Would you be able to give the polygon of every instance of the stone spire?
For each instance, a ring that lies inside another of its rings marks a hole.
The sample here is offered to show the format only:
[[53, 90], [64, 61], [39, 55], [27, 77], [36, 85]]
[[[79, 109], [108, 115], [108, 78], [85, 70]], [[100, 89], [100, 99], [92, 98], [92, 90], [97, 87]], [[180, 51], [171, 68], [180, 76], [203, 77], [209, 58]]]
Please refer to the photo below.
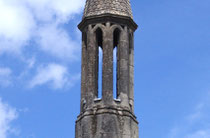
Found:
[[[81, 77], [81, 90], [80, 109], [80, 113], [76, 121], [76, 125], [75, 138], [139, 138], [138, 129], [138, 122], [134, 113], [134, 33], [138, 26], [133, 19], [129, 0], [87, 0], [83, 18], [81, 22], [78, 26], [82, 34], [82, 54]], [[102, 52], [102, 58], [98, 58]]]
[[84, 9], [84, 14], [83, 18], [86, 17], [99, 15], [106, 14], [110, 14], [123, 16], [127, 16], [133, 18], [130, 4], [130, 0], [87, 0], [86, 2], [85, 11]]

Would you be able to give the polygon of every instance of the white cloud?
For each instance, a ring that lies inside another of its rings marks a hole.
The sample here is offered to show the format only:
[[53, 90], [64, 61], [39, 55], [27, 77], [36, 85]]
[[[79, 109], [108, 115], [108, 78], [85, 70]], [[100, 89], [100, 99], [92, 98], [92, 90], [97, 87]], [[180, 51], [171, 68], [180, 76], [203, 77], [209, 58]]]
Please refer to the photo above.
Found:
[[11, 125], [11, 122], [17, 118], [18, 117], [16, 109], [13, 108], [9, 106], [9, 105], [2, 102], [1, 97], [0, 99], [0, 138], [7, 138], [8, 134], [13, 133], [14, 133], [14, 129], [15, 130]]
[[176, 124], [177, 125], [173, 128], [171, 130], [169, 134], [169, 138], [206, 138], [210, 138], [210, 100], [210, 93], [208, 93], [205, 98], [202, 99], [195, 107], [194, 111], [188, 115], [183, 119], [179, 119], [182, 120], [180, 123]]
[[[45, 55], [45, 57], [50, 56], [63, 60], [60, 62], [73, 61], [78, 60], [78, 55], [80, 54], [77, 40], [75, 40], [70, 36], [77, 36], [78, 32], [75, 31], [77, 27], [71, 27], [72, 29], [67, 31], [64, 26], [72, 20], [74, 16], [82, 11], [85, 1], [86, 0], [0, 0], [0, 57], [4, 54], [9, 54], [9, 56], [16, 56], [28, 66], [17, 76], [13, 76], [12, 71], [8, 68], [0, 68], [0, 86], [6, 86], [10, 85], [13, 80], [11, 79], [16, 79], [21, 80], [17, 82], [24, 82], [33, 70], [43, 62], [38, 58], [41, 50]], [[67, 85], [71, 80], [67, 79], [64, 74], [69, 74], [65, 67], [61, 66], [56, 66], [56, 64], [51, 64], [46, 67], [40, 67], [36, 75], [33, 79], [33, 84], [31, 81], [31, 86], [34, 87], [38, 85], [47, 84], [50, 82], [54, 83], [54, 88], [61, 88]], [[49, 70], [51, 74], [45, 77], [45, 80], [38, 75], [45, 70]], [[35, 46], [37, 48], [27, 48], [25, 47]], [[52, 70], [53, 66], [56, 70], [57, 69], [56, 73]], [[73, 75], [71, 78], [75, 77]]]
[[[27, 64], [27, 68], [20, 73], [19, 77], [10, 76], [17, 73], [12, 73], [10, 69], [0, 69], [0, 82], [0, 86], [7, 86], [11, 84], [11, 79], [17, 79], [23, 82], [36, 67], [38, 65], [42, 62], [38, 57], [40, 51], [42, 51], [45, 57], [52, 56], [63, 61], [60, 62], [73, 61], [78, 60], [78, 55], [80, 54], [77, 40], [74, 40], [72, 36], [78, 35], [78, 32], [75, 31], [77, 27], [71, 27], [72, 29], [67, 31], [64, 26], [72, 20], [74, 16], [82, 11], [85, 1], [86, 0], [0, 0], [0, 57], [4, 54], [9, 54], [9, 56], [13, 56], [17, 57], [26, 64]], [[68, 81], [65, 77], [57, 78], [52, 70], [51, 73], [51, 77], [46, 80], [43, 79], [41, 82], [35, 81], [39, 77], [37, 73], [32, 86], [42, 85], [50, 81], [54, 83], [56, 88], [61, 88]], [[62, 76], [62, 70], [64, 74], [69, 74], [64, 68], [60, 68], [56, 67], [61, 71], [58, 75]], [[50, 70], [51, 65], [47, 67], [39, 68], [39, 74], [41, 69], [46, 69]], [[36, 46], [34, 47], [30, 48], [30, 46]]]
[[199, 130], [195, 132], [184, 137], [185, 138], [210, 138], [210, 129], [205, 129], [207, 130]]
[[[62, 25], [68, 22], [74, 14], [81, 12], [85, 0], [20, 0], [0, 0], [0, 55], [4, 53], [13, 53], [20, 54], [23, 48], [32, 40], [36, 41], [36, 37], [41, 38], [41, 40], [38, 39], [39, 43], [38, 47], [46, 52], [58, 56], [56, 57], [61, 57], [59, 52], [52, 51], [52, 47], [62, 52], [63, 48], [64, 48], [67, 54], [68, 51], [71, 55], [76, 48], [71, 48], [76, 45], [75, 41], [71, 40], [66, 31], [62, 29]], [[60, 42], [61, 47], [58, 47], [58, 39]], [[67, 56], [67, 58], [71, 58], [73, 56]], [[51, 43], [51, 46], [45, 46]], [[56, 42], [55, 47], [53, 44]], [[56, 34], [50, 34], [54, 32]]]
[[70, 87], [71, 86], [76, 82], [73, 80], [78, 79], [78, 75], [77, 74], [75, 78], [75, 76], [70, 79], [70, 75], [68, 73], [67, 68], [61, 65], [55, 64], [53, 63], [46, 66], [43, 66], [38, 69], [37, 73], [34, 78], [30, 81], [30, 85], [29, 86], [33, 88], [33, 87], [46, 84], [50, 84], [50, 86], [54, 89], [58, 89], [66, 87]]
[[84, 3], [84, 0], [25, 0], [31, 8], [31, 10], [32, 8], [36, 18], [41, 21], [51, 21], [55, 19], [59, 20], [59, 21], [63, 22], [67, 21], [69, 17], [73, 14], [78, 13], [80, 12]]
[[4, 86], [5, 87], [10, 85], [11, 83], [11, 76], [12, 72], [11, 69], [7, 68], [1, 68], [0, 66], [0, 86]]
[[23, 2], [18, 2], [15, 0], [0, 0], [0, 54], [7, 52], [20, 53], [21, 50], [24, 45], [26, 45], [26, 44], [30, 37], [35, 24], [35, 22], [33, 19], [33, 17], [28, 10], [22, 3]]
[[28, 65], [27, 67], [30, 69], [31, 68], [33, 68], [36, 62], [36, 58], [34, 57], [27, 59], [26, 61]]
[[39, 28], [38, 33], [38, 37], [37, 41], [40, 46], [41, 49], [46, 52], [59, 58], [73, 60], [77, 59], [76, 56], [77, 58], [76, 52], [78, 52], [78, 44], [73, 40], [71, 40], [69, 36], [65, 30], [61, 28], [54, 24], [50, 24]]

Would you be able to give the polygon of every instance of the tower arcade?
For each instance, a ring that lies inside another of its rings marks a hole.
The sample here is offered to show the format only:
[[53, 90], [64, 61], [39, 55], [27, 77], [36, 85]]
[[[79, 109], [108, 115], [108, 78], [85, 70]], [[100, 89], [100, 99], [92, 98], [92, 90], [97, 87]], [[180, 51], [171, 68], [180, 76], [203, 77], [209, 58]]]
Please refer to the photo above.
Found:
[[129, 0], [87, 0], [82, 21], [78, 26], [82, 33], [82, 57], [81, 90], [81, 95], [80, 114], [77, 119], [76, 124], [76, 138], [138, 138], [138, 123], [134, 114], [134, 39], [134, 32], [137, 28], [137, 26], [133, 19]]

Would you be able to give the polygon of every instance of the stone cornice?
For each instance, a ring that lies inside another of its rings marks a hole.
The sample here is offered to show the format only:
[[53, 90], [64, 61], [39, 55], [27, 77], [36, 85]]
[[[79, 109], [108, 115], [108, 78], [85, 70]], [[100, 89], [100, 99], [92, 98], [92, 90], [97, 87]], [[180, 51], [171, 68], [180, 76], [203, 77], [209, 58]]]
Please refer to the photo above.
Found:
[[107, 22], [116, 23], [123, 25], [128, 25], [134, 32], [138, 27], [138, 26], [131, 17], [123, 16], [116, 15], [112, 14], [105, 14], [101, 15], [93, 16], [83, 18], [83, 19], [78, 26], [78, 27], [82, 32], [86, 26], [87, 28], [87, 25], [92, 24], [103, 23]]

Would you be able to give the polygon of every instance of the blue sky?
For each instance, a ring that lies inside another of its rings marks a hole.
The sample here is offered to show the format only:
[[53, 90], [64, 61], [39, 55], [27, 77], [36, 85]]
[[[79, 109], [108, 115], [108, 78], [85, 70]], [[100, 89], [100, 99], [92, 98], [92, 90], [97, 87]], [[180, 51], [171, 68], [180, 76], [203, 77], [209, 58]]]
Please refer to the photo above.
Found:
[[[80, 85], [80, 53], [81, 48], [80, 44], [81, 36], [76, 26], [81, 20], [83, 8], [85, 0], [0, 0], [0, 138], [73, 138], [75, 121], [79, 111]], [[134, 18], [139, 27], [135, 34], [135, 113], [138, 118], [140, 138], [210, 138], [210, 37], [210, 0], [131, 0], [133, 10]]]

